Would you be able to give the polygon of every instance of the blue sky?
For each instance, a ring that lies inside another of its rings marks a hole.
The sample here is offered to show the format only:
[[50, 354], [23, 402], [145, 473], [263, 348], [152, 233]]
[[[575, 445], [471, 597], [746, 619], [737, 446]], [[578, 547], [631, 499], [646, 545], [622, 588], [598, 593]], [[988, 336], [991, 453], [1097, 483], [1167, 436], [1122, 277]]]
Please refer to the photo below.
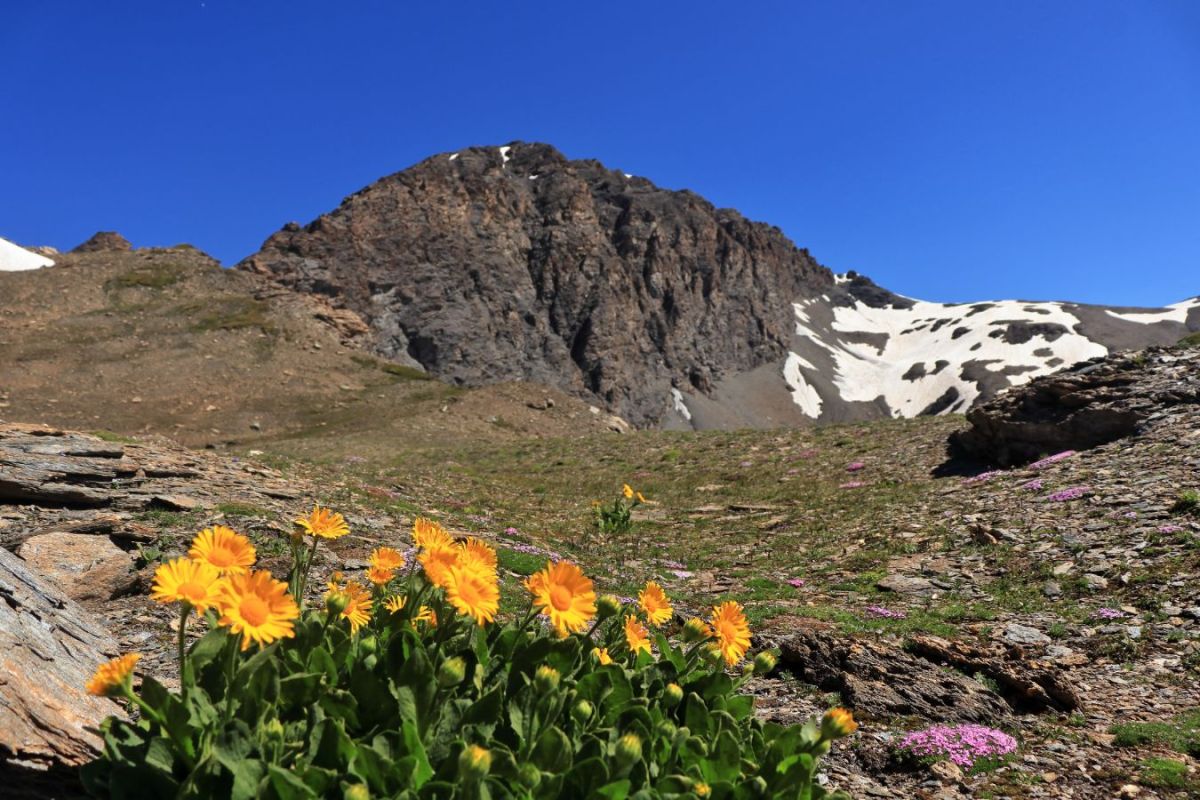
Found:
[[551, 142], [572, 158], [593, 158], [672, 188], [687, 188], [781, 228], [831, 269], [860, 271], [900, 293], [943, 302], [1012, 297], [1158, 306], [1200, 293], [1200, 3], [1119, 0], [964, 2], [573, 2], [463, 3], [192, 0], [46, 2], [6, 2], [0, 32], [0, 237], [69, 249], [98, 229], [119, 229], [138, 246], [190, 242], [232, 265], [288, 220], [308, 221], [373, 180], [441, 151], [516, 140]]

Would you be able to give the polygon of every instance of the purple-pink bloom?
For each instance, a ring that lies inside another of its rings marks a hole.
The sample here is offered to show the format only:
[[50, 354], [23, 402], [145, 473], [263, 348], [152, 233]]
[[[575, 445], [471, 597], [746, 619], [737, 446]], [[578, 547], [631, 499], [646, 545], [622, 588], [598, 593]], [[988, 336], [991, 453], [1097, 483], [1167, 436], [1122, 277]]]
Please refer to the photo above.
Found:
[[859, 471], [865, 468], [865, 464], [860, 461], [855, 461], [847, 465], [846, 470], [849, 472], [854, 472]]
[[1073, 487], [1056, 492], [1049, 495], [1045, 498], [1047, 501], [1060, 502], [1081, 498], [1090, 492], [1090, 488], [1086, 486]]
[[520, 532], [514, 527], [510, 527], [506, 528], [504, 532], [507, 535], [515, 535]]
[[969, 484], [985, 482], [993, 478], [1003, 474], [1003, 470], [991, 470], [973, 476], [968, 478], [963, 481], [964, 484]]
[[791, 578], [786, 582], [791, 586], [795, 588], [800, 588], [805, 586], [805, 580], [798, 578]]
[[979, 759], [1004, 756], [1015, 752], [1018, 744], [1013, 737], [999, 730], [974, 724], [951, 725], [936, 725], [921, 731], [912, 732], [904, 736], [897, 747], [920, 757], [946, 757], [961, 768], [970, 769]]
[[1126, 617], [1125, 613], [1118, 609], [1103, 607], [1094, 612], [1093, 617], [1094, 618], [1110, 620], [1115, 619], [1120, 619]]
[[1071, 450], [1067, 450], [1047, 457], [1037, 461], [1029, 465], [1029, 469], [1041, 469], [1075, 455], [1075, 451]]
[[860, 488], [866, 485], [866, 483], [861, 481], [851, 481], [843, 483], [838, 487], [841, 489], [851, 489]]
[[677, 569], [675, 570], [671, 570], [671, 574], [672, 574], [677, 578], [684, 579], [691, 578], [694, 574], [693, 572], [681, 569]]
[[874, 605], [866, 606], [867, 613], [875, 617], [895, 619], [903, 619], [907, 616], [906, 612], [899, 610], [892, 610], [882, 606]]
[[1158, 532], [1166, 534], [1183, 532], [1185, 529], [1184, 527], [1176, 524], [1165, 524], [1157, 528]]
[[1041, 490], [1043, 487], [1043, 479], [1034, 479], [1023, 484], [1021, 488], [1028, 490], [1035, 491]]

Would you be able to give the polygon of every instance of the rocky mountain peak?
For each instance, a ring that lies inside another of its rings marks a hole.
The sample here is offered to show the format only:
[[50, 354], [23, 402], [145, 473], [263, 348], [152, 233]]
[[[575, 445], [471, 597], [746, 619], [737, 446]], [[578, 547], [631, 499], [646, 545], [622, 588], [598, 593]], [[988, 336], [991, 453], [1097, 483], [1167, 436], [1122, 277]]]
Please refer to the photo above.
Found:
[[132, 249], [131, 243], [117, 231], [99, 231], [87, 240], [74, 248], [71, 252], [78, 253], [83, 253], [107, 251], [128, 251]]

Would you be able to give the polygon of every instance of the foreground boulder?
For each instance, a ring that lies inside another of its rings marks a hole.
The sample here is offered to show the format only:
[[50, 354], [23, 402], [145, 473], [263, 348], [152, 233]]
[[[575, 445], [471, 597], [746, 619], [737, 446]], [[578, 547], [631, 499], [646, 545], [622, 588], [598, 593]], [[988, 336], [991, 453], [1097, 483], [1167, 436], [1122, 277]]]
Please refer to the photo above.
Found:
[[87, 695], [83, 687], [99, 663], [117, 655], [117, 644], [96, 619], [32, 570], [12, 553], [0, 548], [0, 781], [4, 781], [0, 795], [7, 797], [69, 797], [77, 794], [77, 768], [92, 758], [101, 745], [93, 731], [107, 716], [121, 711], [113, 701]]
[[950, 437], [950, 455], [1005, 467], [1020, 465], [1060, 451], [1087, 449], [1137, 433], [1143, 423], [1174, 405], [1200, 403], [1200, 350], [1159, 347], [1132, 354], [1120, 354], [1090, 361], [1007, 391], [966, 414], [971, 427]]

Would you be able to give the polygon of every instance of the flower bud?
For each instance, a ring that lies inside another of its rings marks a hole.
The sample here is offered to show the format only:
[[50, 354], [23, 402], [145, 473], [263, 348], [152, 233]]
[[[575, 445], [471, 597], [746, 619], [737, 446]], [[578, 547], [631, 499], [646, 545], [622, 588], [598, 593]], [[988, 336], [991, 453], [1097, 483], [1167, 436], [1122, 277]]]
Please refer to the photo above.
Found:
[[850, 711], [839, 707], [827, 711], [821, 721], [821, 733], [824, 738], [831, 740], [848, 736], [856, 730], [858, 726]]
[[620, 738], [616, 745], [614, 754], [618, 763], [624, 767], [628, 766], [641, 759], [642, 756], [643, 746], [641, 738], [636, 733], [627, 733]]
[[543, 693], [548, 693], [557, 689], [561, 679], [560, 673], [555, 669], [547, 665], [542, 665], [536, 670], [534, 683], [536, 688]]
[[698, 618], [692, 617], [684, 626], [681, 635], [682, 640], [686, 643], [692, 643], [700, 641], [710, 636], [707, 624]]
[[777, 659], [775, 655], [768, 651], [763, 651], [757, 654], [753, 662], [754, 674], [759, 676], [770, 674], [777, 667]]
[[328, 614], [332, 617], [340, 616], [345, 610], [349, 604], [351, 598], [346, 593], [335, 591], [329, 593], [326, 599], [326, 609]]
[[660, 737], [669, 741], [673, 740], [679, 728], [671, 721], [665, 719], [658, 723], [657, 730]]
[[471, 745], [461, 752], [459, 759], [459, 773], [465, 777], [478, 780], [486, 776], [490, 770], [492, 758], [490, 751], [477, 745]]
[[373, 635], [365, 635], [359, 641], [360, 652], [364, 655], [374, 655], [377, 651], [378, 643], [377, 638]]
[[370, 793], [366, 784], [355, 784], [345, 789], [343, 796], [345, 800], [370, 800]]
[[447, 688], [458, 685], [465, 678], [466, 666], [465, 660], [461, 657], [456, 656], [445, 661], [441, 665], [438, 672], [438, 682], [440, 687]]
[[708, 798], [711, 794], [711, 787], [705, 782], [699, 781], [693, 784], [692, 790], [696, 797], [703, 798]]
[[682, 687], [676, 683], [671, 682], [667, 685], [664, 692], [663, 701], [668, 707], [672, 707], [678, 704], [683, 700], [684, 694]]
[[521, 785], [529, 789], [534, 789], [540, 784], [541, 778], [541, 771], [534, 765], [530, 763], [523, 763], [518, 770], [518, 779]]
[[710, 666], [716, 667], [725, 663], [723, 655], [719, 647], [710, 644], [703, 647], [701, 653], [703, 660]]
[[280, 720], [275, 718], [270, 720], [264, 725], [262, 729], [266, 738], [271, 741], [282, 742], [284, 738], [284, 727]]
[[587, 722], [592, 716], [595, 710], [593, 704], [586, 700], [579, 700], [571, 709], [572, 720], [581, 725]]
[[620, 612], [621, 606], [620, 600], [615, 595], [609, 594], [605, 594], [600, 597], [597, 602], [597, 616], [599, 620], [607, 619], [616, 615]]

